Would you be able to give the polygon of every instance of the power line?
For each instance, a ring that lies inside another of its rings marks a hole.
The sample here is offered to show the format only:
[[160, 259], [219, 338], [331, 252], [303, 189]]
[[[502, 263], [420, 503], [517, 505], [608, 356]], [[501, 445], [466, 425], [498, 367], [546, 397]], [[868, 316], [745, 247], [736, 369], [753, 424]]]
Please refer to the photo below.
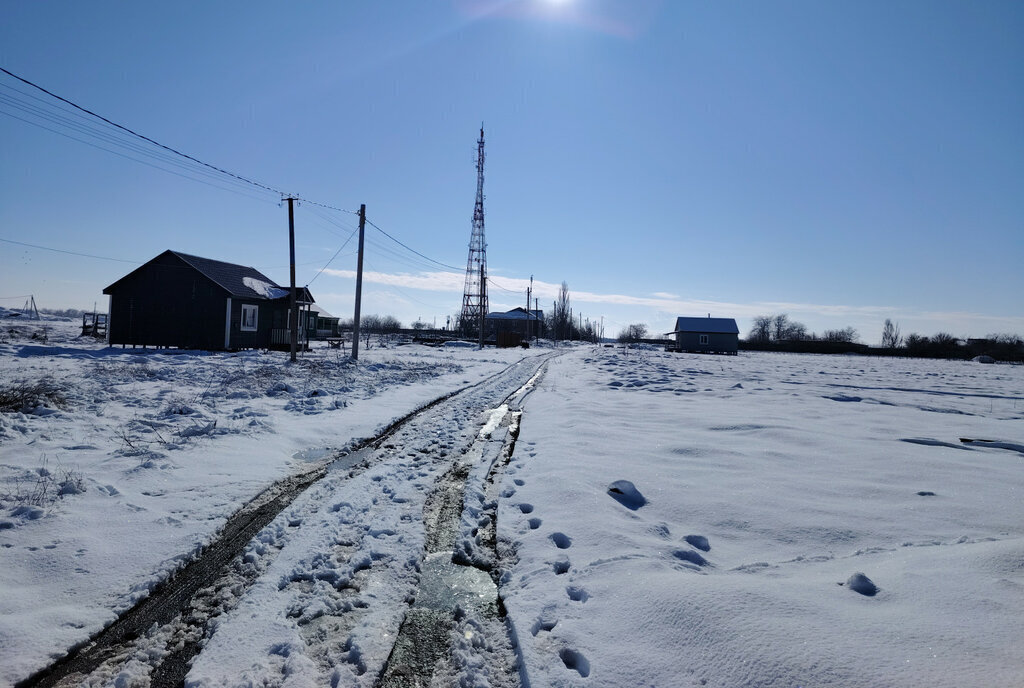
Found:
[[0, 66], [0, 71], [52, 97], [108, 124], [167, 151], [220, 173], [244, 182], [256, 187], [281, 195], [286, 196], [285, 192], [210, 164], [157, 141], [115, 122], [50, 91], [39, 85], [15, 74]]
[[[21, 82], [46, 94], [51, 97], [68, 105], [117, 129], [168, 152], [232, 179], [275, 194], [284, 197], [291, 195], [284, 191], [203, 161], [170, 146], [166, 145], [103, 116], [55, 93], [0, 66], [0, 71]], [[354, 214], [359, 213], [316, 201], [295, 197], [304, 202], [327, 209]], [[20, 120], [27, 121], [8, 113], [2, 113]], [[75, 128], [66, 122], [65, 126]]]
[[519, 293], [525, 290], [517, 290], [509, 289], [501, 285], [496, 282], [489, 276], [487, 276], [487, 282], [495, 286], [504, 291], [512, 293]]
[[405, 252], [400, 248], [390, 243], [381, 243], [371, 238], [366, 241], [367, 245], [373, 249], [375, 254], [385, 258], [408, 269], [423, 272], [446, 272], [434, 264], [420, 258], [413, 254]]
[[368, 219], [367, 219], [366, 223], [379, 231], [385, 236], [409, 251], [434, 264], [461, 272], [463, 268], [454, 266], [438, 261], [415, 250], [394, 237], [385, 231]]
[[307, 284], [307, 286], [313, 283], [317, 277], [329, 267], [329, 266], [337, 257], [349, 242], [358, 230], [358, 228], [355, 229], [331, 258], [314, 276]]
[[55, 252], [83, 257], [135, 264], [136, 265], [141, 265], [141, 261], [137, 261], [108, 257], [88, 254], [59, 249], [6, 239], [0, 237], [0, 242], [18, 245]]
[[201, 183], [226, 191], [239, 194], [255, 200], [263, 201], [267, 200], [252, 195], [238, 189], [233, 189], [186, 174], [180, 173], [117, 151], [76, 137], [17, 116], [7, 112], [0, 111], [1, 114], [51, 132], [104, 151], [154, 168], [184, 178]]
[[[6, 94], [0, 94], [0, 102], [51, 124], [68, 129], [75, 133], [112, 145], [121, 147], [131, 152], [183, 170], [177, 172], [166, 167], [112, 149], [5, 111], [0, 111], [9, 117], [151, 167], [225, 190], [263, 200], [240, 191], [197, 178], [196, 174], [207, 176], [220, 175], [220, 179], [226, 178], [229, 183], [246, 185], [284, 197], [289, 195], [284, 191], [209, 163], [153, 139], [82, 106], [0, 66], [0, 72], [74, 109], [70, 110], [50, 104], [38, 97], [7, 85], [1, 85], [13, 92], [54, 108], [50, 111], [28, 102]], [[412, 248], [367, 219], [369, 224], [393, 242], [432, 265], [461, 272], [461, 268], [434, 259]], [[164, 152], [155, 152], [125, 139], [89, 125], [86, 116], [99, 120], [122, 133], [156, 147]], [[125, 262], [135, 262], [56, 249], [8, 240], [2, 240], [11, 243], [78, 256]], [[358, 215], [358, 212], [299, 197], [293, 197], [298, 201], [326, 210]], [[343, 225], [325, 214], [314, 210], [315, 215], [336, 226], [351, 230], [351, 225]], [[83, 118], [83, 122], [74, 121], [69, 115]], [[339, 249], [328, 263], [332, 262], [343, 249]], [[498, 288], [515, 293], [498, 284], [494, 283]], [[351, 240], [351, 233], [342, 248]], [[313, 279], [324, 271], [326, 264]]]
[[[410, 295], [408, 292], [394, 284], [386, 284], [387, 288], [393, 289], [401, 294], [406, 298], [419, 304], [431, 308], [443, 310], [446, 307], [435, 304], [430, 304], [420, 300]], [[371, 264], [367, 260], [367, 265], [372, 271], [377, 272]]]

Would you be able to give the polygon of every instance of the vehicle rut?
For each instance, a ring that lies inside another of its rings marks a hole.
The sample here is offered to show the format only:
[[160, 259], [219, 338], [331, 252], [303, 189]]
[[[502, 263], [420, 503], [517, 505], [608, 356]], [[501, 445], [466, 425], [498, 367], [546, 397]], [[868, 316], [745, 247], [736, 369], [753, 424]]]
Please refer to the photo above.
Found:
[[229, 518], [214, 541], [209, 544], [191, 561], [158, 586], [145, 598], [88, 641], [70, 650], [67, 655], [50, 666], [16, 684], [16, 688], [41, 688], [60, 685], [66, 679], [81, 680], [105, 663], [117, 660], [131, 643], [157, 626], [164, 627], [182, 616], [184, 625], [191, 628], [184, 641], [165, 655], [162, 661], [154, 667], [150, 677], [152, 686], [182, 686], [192, 659], [201, 649], [211, 615], [189, 613], [190, 604], [205, 591], [215, 597], [219, 587], [250, 585], [257, 576], [253, 572], [239, 573], [238, 560], [249, 542], [305, 491], [331, 471], [345, 470], [351, 478], [383, 458], [374, 454], [397, 432], [422, 415], [449, 401], [488, 386], [497, 385], [519, 365], [530, 365], [537, 371], [551, 355], [545, 355], [515, 363], [480, 381], [439, 397], [394, 421], [373, 437], [356, 442], [328, 462], [310, 470], [287, 477], [271, 485]]

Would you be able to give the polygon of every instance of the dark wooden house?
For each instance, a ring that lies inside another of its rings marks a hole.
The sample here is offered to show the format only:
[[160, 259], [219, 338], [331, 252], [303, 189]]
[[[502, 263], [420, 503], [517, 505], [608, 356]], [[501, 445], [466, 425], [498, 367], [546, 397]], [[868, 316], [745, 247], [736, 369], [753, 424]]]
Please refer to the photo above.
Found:
[[[217, 350], [288, 348], [290, 344], [289, 290], [279, 286], [254, 268], [185, 254], [168, 250], [102, 290], [110, 298], [108, 332], [110, 345]], [[306, 288], [299, 288], [296, 295], [301, 309], [307, 309], [314, 301]], [[314, 317], [304, 311], [300, 313], [300, 332], [304, 331], [303, 318]]]
[[734, 318], [714, 318], [709, 317], [677, 317], [675, 331], [666, 334], [675, 336], [675, 341], [668, 348], [673, 351], [682, 352], [715, 353], [736, 355], [738, 350], [738, 340], [739, 330]]
[[542, 310], [529, 310], [519, 307], [506, 312], [491, 312], [486, 315], [485, 324], [485, 331], [490, 335], [499, 335], [503, 333], [518, 333], [522, 339], [537, 336], [545, 336], [544, 315]]

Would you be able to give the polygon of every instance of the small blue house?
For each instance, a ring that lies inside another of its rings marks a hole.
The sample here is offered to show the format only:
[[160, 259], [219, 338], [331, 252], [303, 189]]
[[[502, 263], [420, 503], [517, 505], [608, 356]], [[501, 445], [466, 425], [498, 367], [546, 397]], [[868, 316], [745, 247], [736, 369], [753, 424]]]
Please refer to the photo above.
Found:
[[709, 314], [708, 318], [694, 317], [677, 317], [674, 331], [666, 334], [675, 336], [674, 342], [668, 346], [667, 350], [679, 352], [712, 353], [737, 355], [739, 332], [735, 318], [712, 318]]

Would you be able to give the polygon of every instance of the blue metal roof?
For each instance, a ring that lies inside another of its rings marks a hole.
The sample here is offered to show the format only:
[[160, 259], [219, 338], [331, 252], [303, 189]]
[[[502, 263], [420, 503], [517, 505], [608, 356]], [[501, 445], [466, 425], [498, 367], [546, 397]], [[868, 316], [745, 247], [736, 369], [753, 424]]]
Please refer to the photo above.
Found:
[[674, 334], [682, 332], [704, 333], [725, 334], [739, 334], [738, 327], [734, 318], [725, 318], [677, 317], [674, 331], [668, 334]]

